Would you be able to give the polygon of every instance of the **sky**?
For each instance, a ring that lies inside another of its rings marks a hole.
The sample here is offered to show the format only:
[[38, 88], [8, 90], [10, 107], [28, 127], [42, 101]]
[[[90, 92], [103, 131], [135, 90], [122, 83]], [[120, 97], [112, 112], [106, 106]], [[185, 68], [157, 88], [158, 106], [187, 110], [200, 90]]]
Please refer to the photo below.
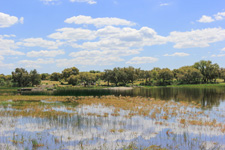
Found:
[[210, 60], [214, 63], [218, 63], [220, 67], [225, 67], [225, 0], [136, 0], [36, 0], [0, 0], [0, 73], [9, 74], [17, 68], [24, 68], [29, 71], [35, 69], [40, 73], [46, 73], [61, 72], [63, 69], [75, 66], [81, 71], [112, 69], [115, 67], [126, 67], [131, 66], [145, 70], [150, 70], [156, 67], [174, 69], [193, 64], [201, 60]]

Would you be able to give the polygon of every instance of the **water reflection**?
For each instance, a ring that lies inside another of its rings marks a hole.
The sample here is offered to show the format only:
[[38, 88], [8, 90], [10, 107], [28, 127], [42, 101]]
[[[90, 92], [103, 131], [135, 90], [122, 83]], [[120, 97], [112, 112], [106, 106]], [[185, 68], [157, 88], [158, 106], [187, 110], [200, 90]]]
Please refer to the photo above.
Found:
[[[225, 110], [224, 108], [219, 109], [215, 107], [211, 110], [206, 110], [202, 111], [201, 109], [180, 104], [177, 105], [173, 102], [163, 102], [162, 105], [165, 106], [153, 119], [147, 116], [135, 115], [128, 118], [127, 115], [131, 113], [132, 111], [120, 109], [117, 116], [113, 115], [117, 108], [100, 104], [90, 105], [69, 105], [58, 102], [59, 103], [50, 103], [46, 101], [36, 102], [15, 102], [11, 101], [0, 104], [0, 149], [72, 149], [70, 150], [77, 149], [122, 149], [132, 144], [136, 145], [139, 149], [153, 145], [158, 145], [163, 148], [172, 149], [182, 149], [186, 150], [193, 149], [225, 149], [224, 140], [225, 142], [225, 130], [222, 132], [225, 126], [223, 123], [225, 120], [224, 114]], [[167, 107], [171, 109], [175, 107], [179, 106], [179, 109], [174, 109], [178, 112], [176, 116], [171, 116], [166, 119], [161, 119], [165, 114], [166, 110], [162, 110]], [[182, 123], [181, 118], [187, 118], [186, 122], [193, 120], [194, 116], [196, 121], [200, 120], [206, 124], [202, 125], [196, 124], [195, 122], [187, 124]], [[29, 115], [22, 116], [27, 110], [31, 114]], [[156, 100], [154, 108], [158, 109], [158, 103]], [[52, 112], [57, 113], [57, 115], [53, 115]], [[196, 116], [189, 114], [199, 114]], [[35, 108], [35, 112], [31, 111]], [[43, 116], [42, 112], [46, 112]], [[215, 120], [214, 124], [210, 124]], [[17, 111], [17, 114], [13, 113]]]

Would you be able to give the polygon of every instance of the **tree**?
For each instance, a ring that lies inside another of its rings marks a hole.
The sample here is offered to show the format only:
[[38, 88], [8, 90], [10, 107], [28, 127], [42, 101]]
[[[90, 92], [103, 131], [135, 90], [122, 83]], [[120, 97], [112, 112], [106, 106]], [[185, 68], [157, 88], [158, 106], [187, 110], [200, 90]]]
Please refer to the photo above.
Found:
[[71, 67], [73, 68], [67, 68], [62, 71], [62, 79], [63, 77], [66, 82], [67, 79], [68, 78], [72, 75], [76, 75], [79, 74], [79, 70], [75, 67]]
[[32, 70], [30, 72], [30, 78], [31, 84], [32, 86], [37, 85], [39, 85], [41, 82], [41, 75], [39, 74], [38, 73], [36, 69]]
[[225, 68], [221, 68], [219, 72], [219, 75], [222, 80], [223, 78], [225, 83]]
[[171, 70], [167, 68], [164, 68], [160, 70], [158, 74], [158, 78], [160, 81], [161, 79], [164, 85], [165, 83], [165, 81], [169, 81], [173, 79], [173, 74]]
[[55, 72], [51, 74], [50, 79], [52, 81], [60, 81], [61, 79], [61, 74], [56, 72]]
[[42, 73], [41, 76], [41, 80], [48, 80], [50, 76], [48, 73]]
[[214, 80], [215, 83], [216, 79], [219, 75], [219, 65], [217, 64], [212, 64], [212, 62], [211, 61], [207, 61], [201, 60], [200, 62], [196, 62], [193, 66], [195, 66], [193, 67], [199, 70], [203, 76], [203, 81], [204, 83], [208, 83], [210, 81]]
[[113, 70], [106, 69], [105, 71], [104, 69], [104, 74], [102, 75], [102, 79], [107, 82], [108, 87], [109, 85], [109, 83], [112, 78], [112, 74], [113, 76], [112, 71]]
[[138, 79], [139, 76], [141, 71], [140, 72], [140, 68], [136, 69], [133, 67], [129, 66], [128, 68], [124, 68], [124, 72], [125, 72], [127, 76], [127, 79], [129, 82], [130, 80], [133, 86], [133, 82]]
[[16, 68], [14, 73], [13, 71], [12, 74], [12, 81], [14, 85], [14, 86], [23, 87], [29, 86], [30, 82], [30, 77], [28, 72], [23, 68]]
[[79, 82], [79, 75], [74, 76], [76, 75], [71, 75], [68, 79], [68, 84], [77, 85]]
[[177, 69], [176, 73], [177, 79], [178, 80], [182, 83], [190, 84], [193, 83], [199, 83], [202, 77], [202, 76], [201, 72], [197, 69], [191, 66], [186, 66], [182, 67], [178, 69]]

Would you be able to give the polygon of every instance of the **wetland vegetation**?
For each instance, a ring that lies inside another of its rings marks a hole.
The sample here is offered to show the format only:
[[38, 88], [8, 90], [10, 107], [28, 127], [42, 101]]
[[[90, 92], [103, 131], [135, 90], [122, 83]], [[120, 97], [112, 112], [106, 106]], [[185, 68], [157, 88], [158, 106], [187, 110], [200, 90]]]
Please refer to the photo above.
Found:
[[[131, 67], [125, 68], [116, 68], [102, 72], [97, 71], [81, 72], [75, 67], [64, 69], [62, 73], [44, 74], [38, 74], [36, 70], [29, 72], [22, 68], [18, 68], [10, 75], [1, 75], [0, 100], [0, 149], [60, 149], [64, 150], [85, 149], [116, 149], [121, 150], [144, 149], [148, 150], [157, 149], [182, 149], [186, 150], [193, 149], [225, 149], [225, 84], [223, 83], [224, 75], [223, 77], [224, 69], [208, 61], [202, 61], [188, 67], [184, 67], [174, 70], [155, 68], [150, 71], [145, 71]], [[122, 85], [128, 87], [107, 87], [110, 86], [117, 86]], [[17, 90], [24, 86], [25, 91]], [[203, 66], [204, 71], [198, 66]]]

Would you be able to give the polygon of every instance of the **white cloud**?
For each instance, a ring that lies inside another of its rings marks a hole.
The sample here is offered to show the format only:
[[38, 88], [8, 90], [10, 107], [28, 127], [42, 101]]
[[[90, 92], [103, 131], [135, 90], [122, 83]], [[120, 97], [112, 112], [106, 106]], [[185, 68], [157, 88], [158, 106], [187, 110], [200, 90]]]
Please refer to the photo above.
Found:
[[5, 68], [9, 69], [13, 69], [14, 68], [14, 64], [6, 64], [0, 61], [0, 68], [3, 69], [7, 69]]
[[195, 30], [184, 32], [179, 32], [177, 31], [171, 32], [169, 38], [168, 36], [168, 41], [175, 43], [174, 48], [184, 48], [201, 47], [208, 47], [210, 43], [218, 42], [221, 41], [225, 40], [225, 29], [219, 28], [207, 28], [205, 29], [199, 30]]
[[15, 24], [21, 22], [19, 23], [23, 23], [23, 18], [22, 16], [19, 20], [17, 17], [13, 16], [11, 16], [7, 14], [0, 12], [0, 28], [1, 28], [9, 27]]
[[70, 2], [84, 2], [90, 4], [96, 4], [97, 2], [93, 0], [70, 0]]
[[222, 50], [221, 48], [221, 51], [225, 51], [225, 46]]
[[203, 15], [198, 21], [198, 22], [205, 23], [209, 23], [214, 21], [214, 19], [213, 18], [209, 16]]
[[158, 58], [150, 57], [135, 57], [130, 60], [125, 63], [127, 64], [140, 64], [153, 63], [158, 61]]
[[29, 39], [25, 39], [21, 42], [16, 43], [19, 45], [22, 45], [28, 47], [41, 47], [49, 49], [59, 49], [57, 48], [63, 44], [62, 42], [57, 42], [53, 41], [45, 40], [41, 38], [27, 38]]
[[55, 63], [55, 60], [51, 58], [49, 59], [44, 59], [30, 60], [22, 60], [17, 63], [24, 65], [24, 67], [29, 68], [40, 68], [41, 66], [39, 65], [43, 65], [44, 63], [44, 65], [51, 64]]
[[215, 15], [214, 16], [216, 20], [223, 20], [225, 17], [225, 12], [219, 12]]
[[62, 50], [54, 50], [50, 51], [46, 50], [42, 50], [40, 51], [32, 51], [27, 53], [27, 57], [56, 57], [58, 55], [62, 55], [66, 53]]
[[221, 54], [215, 55], [216, 54], [210, 56], [213, 57], [224, 57], [225, 55], [225, 54]]
[[189, 56], [191, 54], [180, 52], [175, 52], [174, 54], [169, 54], [171, 55], [168, 54], [163, 55], [165, 56], [176, 56], [180, 57]]
[[57, 0], [40, 0], [46, 5], [52, 4], [50, 5], [58, 4], [59, 1]]
[[170, 4], [168, 3], [161, 3], [160, 6], [168, 6]]
[[108, 26], [114, 25], [115, 26], [123, 25], [124, 26], [132, 26], [136, 24], [130, 21], [128, 21], [124, 19], [109, 17], [101, 18], [93, 18], [90, 16], [78, 15], [80, 16], [75, 16], [67, 19], [63, 22], [67, 23], [72, 24], [70, 23], [79, 24], [92, 24], [97, 27]]
[[83, 65], [85, 66], [98, 65], [102, 66], [107, 65], [111, 65], [117, 62], [120, 62], [125, 60], [116, 56], [109, 56], [105, 57], [99, 56], [95, 56], [97, 57], [77, 57], [73, 59], [60, 59], [56, 60], [56, 63], [57, 67], [71, 67], [75, 65]]
[[0, 61], [4, 60], [4, 57], [0, 55]]
[[11, 37], [15, 37], [15, 35], [0, 35], [0, 55], [24, 55], [24, 53], [19, 51], [14, 50], [18, 48], [18, 47], [15, 42], [16, 41], [9, 39], [5, 39]]
[[96, 38], [95, 33], [96, 32], [87, 29], [75, 28], [63, 28], [55, 30], [58, 32], [49, 35], [48, 37], [54, 39], [67, 40], [71, 41], [84, 40], [92, 40]]
[[208, 23], [216, 21], [225, 19], [225, 12], [218, 12], [218, 13], [212, 16], [213, 17], [204, 15], [197, 21], [203, 23]]
[[0, 50], [0, 55], [25, 55], [23, 52], [12, 50]]

